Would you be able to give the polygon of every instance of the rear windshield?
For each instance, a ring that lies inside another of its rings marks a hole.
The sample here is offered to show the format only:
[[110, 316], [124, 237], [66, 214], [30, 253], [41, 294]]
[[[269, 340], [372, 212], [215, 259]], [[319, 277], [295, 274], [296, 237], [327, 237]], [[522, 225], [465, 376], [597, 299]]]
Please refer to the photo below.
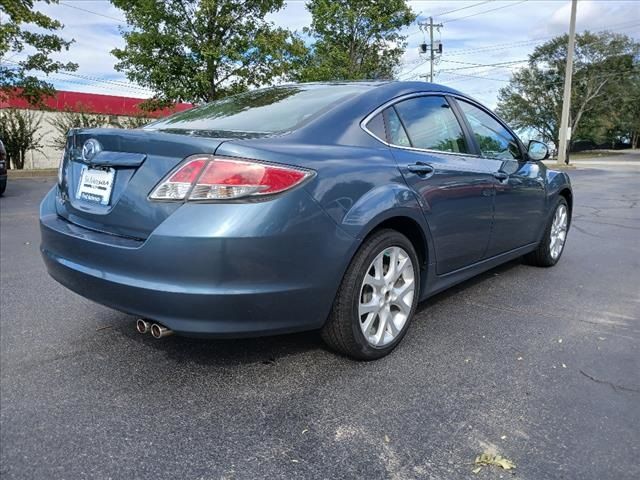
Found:
[[236, 95], [176, 114], [148, 125], [145, 129], [162, 130], [199, 130], [234, 133], [235, 132], [265, 134], [294, 130], [300, 125], [348, 97], [362, 93], [371, 88], [371, 85], [360, 84], [310, 85], [297, 85], [281, 86], [251, 91]]

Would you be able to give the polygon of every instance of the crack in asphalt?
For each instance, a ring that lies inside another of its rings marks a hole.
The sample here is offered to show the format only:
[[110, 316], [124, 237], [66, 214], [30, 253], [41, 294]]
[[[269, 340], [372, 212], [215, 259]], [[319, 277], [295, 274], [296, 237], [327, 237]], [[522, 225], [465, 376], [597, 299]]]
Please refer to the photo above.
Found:
[[592, 381], [596, 383], [607, 385], [611, 387], [617, 394], [619, 390], [622, 391], [636, 393], [640, 393], [640, 389], [633, 388], [622, 385], [616, 384], [607, 380], [599, 379], [590, 375], [584, 371], [580, 369], [579, 372], [584, 376]]
[[583, 234], [597, 238], [607, 238], [604, 236], [602, 236], [588, 231], [583, 228], [578, 226], [574, 223], [572, 226], [572, 228], [576, 229], [578, 231]]
[[636, 230], [640, 230], [640, 226], [632, 226], [617, 224], [618, 223], [599, 222], [594, 220], [590, 220], [585, 218], [583, 218], [580, 220], [587, 222], [598, 224], [600, 225], [611, 226], [627, 229]]
[[[614, 329], [618, 328], [622, 328], [634, 330], [631, 326], [625, 325], [616, 325], [609, 323], [598, 322], [594, 321], [560, 315], [556, 315], [544, 312], [523, 310], [511, 307], [507, 307], [491, 305], [478, 302], [464, 302], [466, 305], [506, 312], [509, 313], [516, 313], [530, 315], [536, 315], [549, 318], [565, 320], [568, 319], [599, 326], [606, 326]], [[593, 313], [591, 312], [582, 312], [585, 313]]]

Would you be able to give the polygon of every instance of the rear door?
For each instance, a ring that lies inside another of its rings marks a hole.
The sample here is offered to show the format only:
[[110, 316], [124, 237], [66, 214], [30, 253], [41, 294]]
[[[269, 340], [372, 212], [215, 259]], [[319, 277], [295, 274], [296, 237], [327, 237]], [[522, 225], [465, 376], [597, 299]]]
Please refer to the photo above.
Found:
[[476, 155], [463, 126], [458, 120], [447, 99], [440, 95], [421, 95], [402, 100], [384, 110], [388, 141], [393, 146], [392, 151], [407, 182], [418, 195], [434, 241], [438, 274], [443, 274], [471, 264], [484, 258], [491, 232], [493, 179], [490, 162]]
[[507, 127], [483, 107], [461, 99], [455, 101], [466, 119], [475, 139], [476, 145], [481, 154], [490, 164], [495, 177], [494, 224], [488, 249], [487, 256], [494, 256], [536, 241], [540, 236], [544, 214], [546, 197], [545, 193], [544, 170], [537, 162], [528, 162], [519, 141]]

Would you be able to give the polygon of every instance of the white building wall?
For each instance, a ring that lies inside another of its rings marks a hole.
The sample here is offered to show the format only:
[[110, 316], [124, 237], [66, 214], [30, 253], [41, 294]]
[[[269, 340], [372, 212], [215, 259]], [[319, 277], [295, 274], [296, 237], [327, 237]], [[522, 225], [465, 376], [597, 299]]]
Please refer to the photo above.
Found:
[[[62, 112], [43, 111], [40, 126], [39, 135], [43, 135], [41, 142], [43, 146], [40, 150], [32, 150], [27, 152], [24, 164], [24, 170], [53, 168], [57, 168], [63, 151], [53, 145], [54, 140], [58, 138], [60, 134], [53, 126], [51, 122], [58, 116], [63, 115]], [[130, 117], [101, 115], [110, 119], [121, 121]], [[105, 125], [106, 128], [112, 125]]]

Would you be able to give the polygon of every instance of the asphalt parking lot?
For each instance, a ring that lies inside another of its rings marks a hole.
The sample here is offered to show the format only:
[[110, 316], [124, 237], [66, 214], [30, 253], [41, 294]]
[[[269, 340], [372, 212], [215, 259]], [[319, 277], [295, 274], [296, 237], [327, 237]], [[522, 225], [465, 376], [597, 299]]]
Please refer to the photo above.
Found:
[[387, 478], [398, 479], [509, 478], [511, 473], [490, 466], [472, 474], [474, 457], [484, 451], [497, 452], [516, 463], [515, 479], [640, 479], [640, 182], [640, 166], [593, 165], [570, 172], [575, 190], [574, 221], [563, 258], [554, 269], [538, 269], [513, 261], [438, 296], [423, 304], [403, 344], [391, 356], [372, 363], [357, 363], [326, 351], [315, 333], [246, 340], [205, 341], [172, 337], [158, 341], [134, 332], [134, 318], [96, 305], [64, 289], [47, 276], [39, 254], [38, 204], [54, 178], [13, 179], [0, 203], [0, 374], [1, 452], [0, 476], [7, 479], [146, 478], [214, 479], [301, 478]]

